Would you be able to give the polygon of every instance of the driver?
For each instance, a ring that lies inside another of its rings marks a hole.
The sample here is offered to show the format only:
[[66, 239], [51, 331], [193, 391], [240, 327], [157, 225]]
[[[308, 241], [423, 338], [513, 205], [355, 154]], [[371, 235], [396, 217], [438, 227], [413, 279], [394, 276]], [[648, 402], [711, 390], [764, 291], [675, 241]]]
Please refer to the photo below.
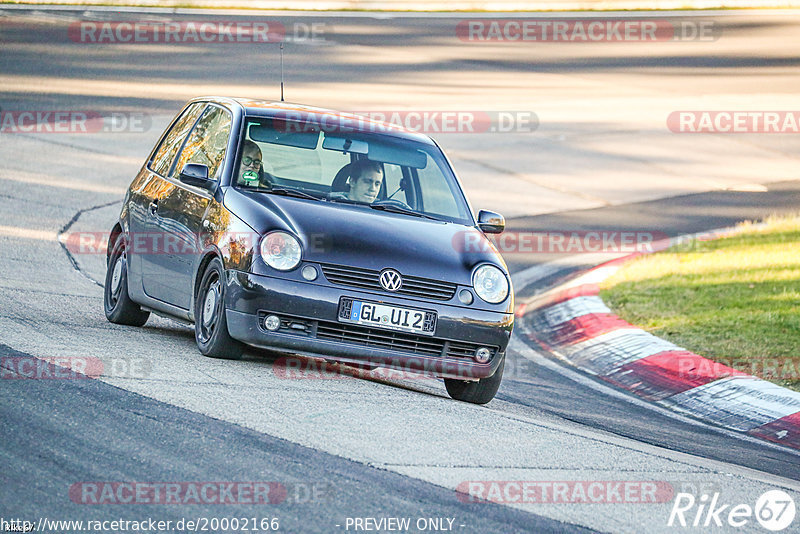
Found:
[[351, 173], [349, 191], [346, 196], [351, 200], [359, 202], [370, 203], [374, 202], [378, 195], [383, 181], [383, 172], [380, 163], [365, 159], [360, 159], [353, 163]]
[[247, 185], [271, 187], [270, 175], [264, 172], [262, 166], [262, 154], [260, 149], [256, 143], [250, 140], [243, 141], [243, 153], [238, 176], [238, 183]]

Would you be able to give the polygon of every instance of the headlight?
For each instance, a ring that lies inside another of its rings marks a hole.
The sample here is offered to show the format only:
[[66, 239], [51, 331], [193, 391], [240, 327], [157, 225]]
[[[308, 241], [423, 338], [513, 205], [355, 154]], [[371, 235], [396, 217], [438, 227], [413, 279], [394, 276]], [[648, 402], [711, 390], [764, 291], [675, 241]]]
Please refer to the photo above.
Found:
[[276, 231], [265, 235], [262, 239], [260, 245], [260, 253], [263, 260], [270, 266], [278, 270], [287, 271], [296, 267], [300, 263], [302, 250], [299, 241], [288, 233], [280, 231]]
[[489, 303], [497, 304], [503, 301], [508, 296], [509, 290], [509, 284], [507, 279], [503, 272], [498, 268], [492, 265], [483, 265], [476, 270], [473, 275], [473, 284], [475, 291], [481, 299]]

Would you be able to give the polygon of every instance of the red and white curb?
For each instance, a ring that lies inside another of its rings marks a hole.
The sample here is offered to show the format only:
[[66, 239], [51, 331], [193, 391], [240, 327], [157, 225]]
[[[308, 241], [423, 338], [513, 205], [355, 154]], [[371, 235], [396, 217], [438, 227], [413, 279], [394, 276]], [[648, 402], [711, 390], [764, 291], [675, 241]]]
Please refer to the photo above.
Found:
[[[800, 393], [779, 386], [700, 356], [633, 326], [611, 312], [599, 296], [598, 282], [613, 274], [620, 264], [635, 255], [629, 255], [601, 265], [569, 283], [519, 304], [516, 314], [522, 331], [535, 344], [597, 378], [659, 405], [710, 423], [800, 450]], [[700, 234], [702, 240], [731, 234], [730, 230]], [[686, 236], [672, 240], [686, 240]]]

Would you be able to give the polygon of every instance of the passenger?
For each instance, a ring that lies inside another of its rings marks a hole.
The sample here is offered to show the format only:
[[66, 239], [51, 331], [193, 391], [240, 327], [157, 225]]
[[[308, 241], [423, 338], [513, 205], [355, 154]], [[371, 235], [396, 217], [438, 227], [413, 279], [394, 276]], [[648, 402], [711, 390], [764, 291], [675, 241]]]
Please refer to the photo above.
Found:
[[383, 180], [383, 173], [381, 165], [376, 162], [364, 159], [353, 162], [351, 171], [350, 186], [347, 196], [350, 200], [367, 203], [371, 203], [375, 201], [380, 191]]
[[260, 149], [256, 143], [250, 140], [243, 141], [243, 153], [239, 173], [238, 183], [245, 185], [249, 185], [267, 187], [271, 187], [270, 174], [263, 172], [262, 161], [262, 154]]

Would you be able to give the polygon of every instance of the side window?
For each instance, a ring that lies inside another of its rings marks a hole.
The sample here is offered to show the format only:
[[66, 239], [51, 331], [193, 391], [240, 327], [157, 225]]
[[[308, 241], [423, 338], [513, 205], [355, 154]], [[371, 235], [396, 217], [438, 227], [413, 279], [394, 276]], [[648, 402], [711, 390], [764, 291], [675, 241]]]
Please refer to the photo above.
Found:
[[408, 203], [405, 192], [404, 190], [400, 189], [400, 183], [403, 177], [402, 167], [394, 164], [384, 163], [383, 166], [387, 193], [387, 198], [391, 196], [392, 199]]
[[176, 178], [185, 164], [190, 163], [196, 163], [208, 166], [210, 179], [218, 179], [225, 155], [231, 127], [231, 118], [228, 112], [221, 108], [214, 106], [208, 106], [192, 131], [181, 153], [172, 175]]
[[150, 163], [149, 168], [155, 172], [163, 176], [168, 173], [171, 165], [186, 136], [205, 105], [204, 103], [196, 103], [191, 105], [175, 123], [172, 128], [163, 140]]

